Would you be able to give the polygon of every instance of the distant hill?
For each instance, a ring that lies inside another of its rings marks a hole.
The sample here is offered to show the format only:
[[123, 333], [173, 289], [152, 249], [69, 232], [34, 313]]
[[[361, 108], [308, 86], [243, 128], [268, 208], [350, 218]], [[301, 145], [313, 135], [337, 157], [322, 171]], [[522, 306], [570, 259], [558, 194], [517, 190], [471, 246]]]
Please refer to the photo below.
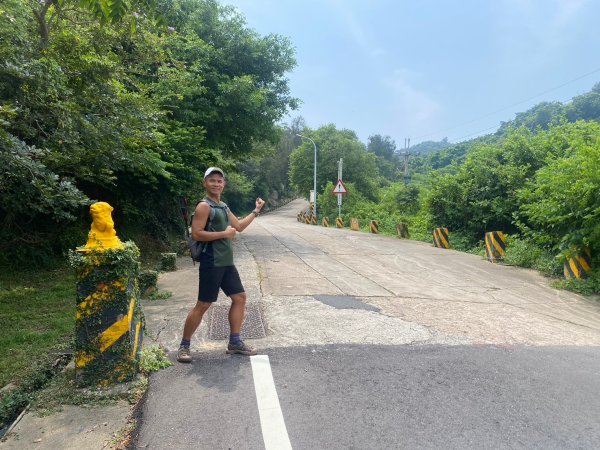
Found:
[[578, 120], [589, 120], [600, 121], [600, 83], [596, 83], [590, 92], [574, 97], [571, 101], [566, 103], [556, 102], [542, 102], [523, 112], [516, 114], [514, 119], [510, 121], [502, 123], [496, 134], [500, 136], [506, 133], [507, 129], [511, 127], [517, 128], [523, 126], [533, 131], [540, 129], [547, 130], [550, 125], [559, 123], [561, 121], [565, 120], [569, 122], [574, 122]]
[[506, 122], [502, 122], [499, 128], [495, 133], [452, 144], [446, 138], [441, 141], [426, 141], [416, 145], [409, 150], [414, 153], [419, 152], [419, 156], [411, 159], [411, 169], [418, 173], [425, 173], [429, 170], [437, 170], [449, 167], [454, 162], [460, 164], [464, 159], [466, 154], [478, 143], [492, 143], [502, 139], [510, 128], [526, 127], [533, 132], [540, 130], [547, 130], [551, 125], [563, 122], [574, 122], [578, 120], [596, 121], [600, 122], [600, 83], [596, 83], [591, 91], [575, 97], [570, 101], [565, 103], [557, 102], [542, 102], [523, 112], [515, 114], [515, 118]]
[[[427, 155], [444, 149], [453, 145], [454, 144], [449, 143], [447, 138], [442, 139], [444, 140], [438, 141], [425, 141], [418, 144], [410, 148], [410, 153], [418, 153], [421, 155]], [[403, 149], [398, 149], [397, 152], [401, 154], [404, 150]]]

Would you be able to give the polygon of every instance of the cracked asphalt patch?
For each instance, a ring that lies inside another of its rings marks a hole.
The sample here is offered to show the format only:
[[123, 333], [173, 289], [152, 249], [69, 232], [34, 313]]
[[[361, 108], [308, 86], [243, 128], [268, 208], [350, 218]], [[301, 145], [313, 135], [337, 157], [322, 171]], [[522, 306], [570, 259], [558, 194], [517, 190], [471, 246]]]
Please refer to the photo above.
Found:
[[322, 302], [337, 309], [360, 309], [368, 311], [380, 312], [380, 308], [370, 305], [365, 303], [359, 299], [353, 296], [341, 295], [314, 295], [313, 297], [317, 300]]

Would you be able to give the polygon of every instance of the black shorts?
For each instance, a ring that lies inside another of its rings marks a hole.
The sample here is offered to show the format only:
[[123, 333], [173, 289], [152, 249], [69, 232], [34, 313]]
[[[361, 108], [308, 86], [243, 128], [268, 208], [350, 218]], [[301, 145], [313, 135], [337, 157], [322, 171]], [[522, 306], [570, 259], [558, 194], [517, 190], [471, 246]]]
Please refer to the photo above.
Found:
[[200, 267], [199, 272], [199, 286], [198, 301], [209, 302], [214, 302], [217, 300], [219, 289], [222, 289], [225, 295], [229, 296], [244, 292], [244, 289], [238, 272], [235, 266], [226, 266], [224, 267], [204, 268]]

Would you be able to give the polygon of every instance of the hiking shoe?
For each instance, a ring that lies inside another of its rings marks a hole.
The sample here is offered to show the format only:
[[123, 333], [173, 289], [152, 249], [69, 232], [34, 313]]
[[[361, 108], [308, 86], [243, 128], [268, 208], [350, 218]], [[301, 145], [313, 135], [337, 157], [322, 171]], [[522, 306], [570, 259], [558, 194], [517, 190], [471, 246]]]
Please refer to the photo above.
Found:
[[181, 346], [180, 346], [177, 353], [177, 361], [180, 362], [184, 363], [188, 363], [192, 362], [192, 359], [189, 347]]
[[233, 344], [229, 343], [228, 348], [226, 352], [228, 354], [240, 354], [248, 356], [256, 355], [257, 351], [254, 349], [248, 346], [242, 341], [240, 341], [239, 344]]

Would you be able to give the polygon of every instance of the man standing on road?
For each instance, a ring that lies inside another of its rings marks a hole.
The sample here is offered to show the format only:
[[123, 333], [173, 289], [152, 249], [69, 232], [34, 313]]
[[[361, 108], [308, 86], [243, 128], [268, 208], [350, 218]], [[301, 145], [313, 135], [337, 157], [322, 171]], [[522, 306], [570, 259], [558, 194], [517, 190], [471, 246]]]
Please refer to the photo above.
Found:
[[190, 343], [193, 334], [200, 324], [203, 316], [213, 302], [217, 300], [219, 288], [233, 301], [228, 315], [231, 332], [227, 352], [229, 354], [255, 355], [256, 351], [244, 343], [239, 337], [245, 313], [246, 295], [237, 270], [233, 263], [232, 240], [238, 232], [242, 232], [258, 215], [265, 202], [260, 197], [256, 199], [255, 208], [249, 215], [240, 220], [231, 212], [225, 203], [221, 202], [221, 196], [226, 183], [224, 173], [220, 168], [210, 167], [205, 171], [203, 184], [206, 190], [206, 196], [196, 207], [192, 222], [192, 236], [194, 240], [206, 243], [200, 257], [198, 302], [188, 314], [184, 325], [183, 336], [177, 356], [178, 362], [191, 362]]

